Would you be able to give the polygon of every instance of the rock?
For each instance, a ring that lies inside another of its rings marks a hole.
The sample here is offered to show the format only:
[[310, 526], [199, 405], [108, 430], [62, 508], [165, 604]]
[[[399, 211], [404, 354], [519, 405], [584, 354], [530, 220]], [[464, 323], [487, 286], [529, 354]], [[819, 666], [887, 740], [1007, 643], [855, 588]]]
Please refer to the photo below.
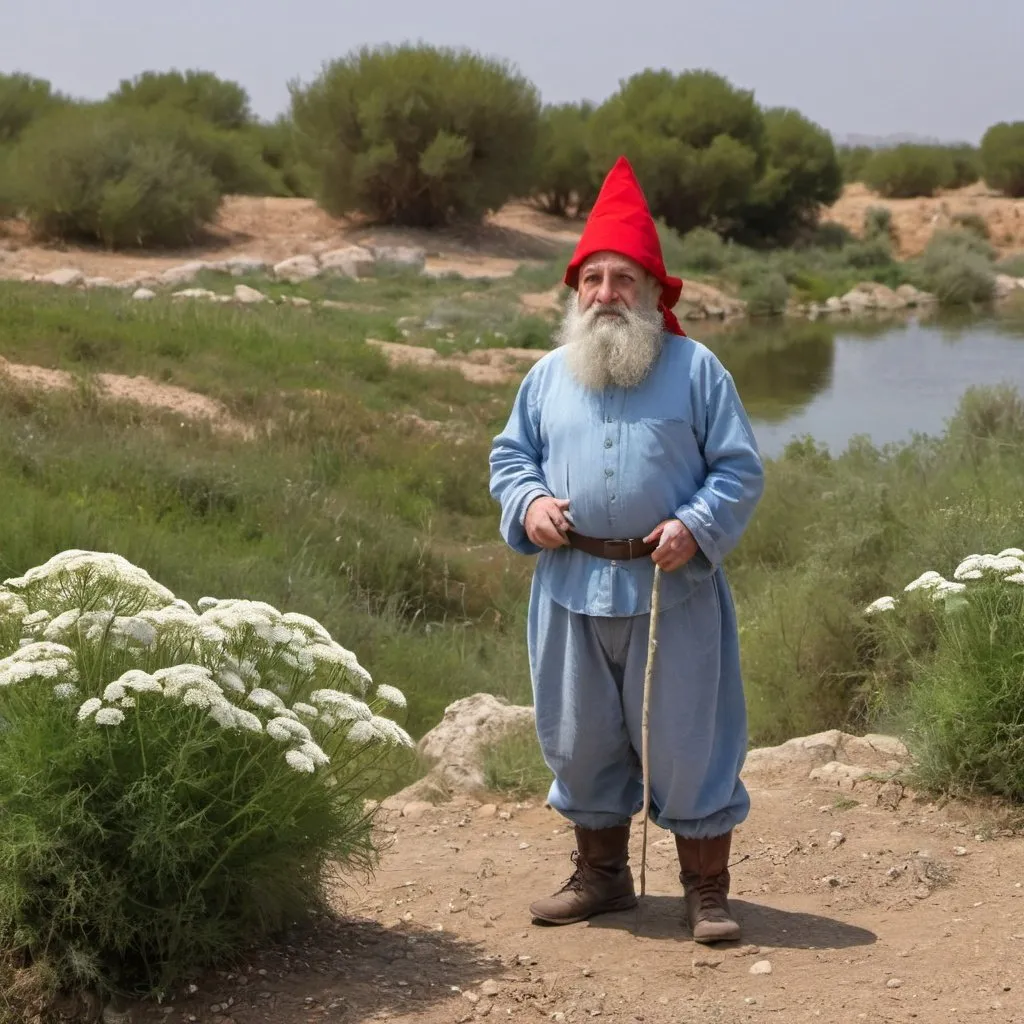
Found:
[[266, 272], [271, 265], [267, 260], [252, 256], [242, 255], [223, 261], [219, 266], [233, 276], [241, 276], [247, 274], [256, 274]]
[[1010, 296], [1018, 287], [1017, 279], [1005, 274], [997, 274], [995, 278], [995, 295], [997, 299], [1004, 299]]
[[838, 831], [831, 831], [828, 842], [828, 847], [833, 850], [837, 848], [845, 842], [845, 837], [843, 833]]
[[73, 286], [82, 283], [86, 277], [81, 270], [71, 268], [62, 268], [36, 277], [36, 281], [40, 283], [46, 283], [64, 287]]
[[812, 780], [834, 785], [841, 789], [853, 789], [858, 781], [870, 773], [870, 768], [834, 761], [811, 770], [808, 777]]
[[749, 973], [753, 975], [768, 975], [772, 974], [772, 966], [769, 960], [762, 960], [754, 963], [749, 970]]
[[[868, 769], [894, 771], [909, 759], [909, 751], [897, 738], [870, 734], [859, 737], [836, 730], [830, 731], [793, 739], [775, 747], [757, 748], [748, 753], [744, 769], [744, 776], [757, 776], [767, 779], [786, 777], [801, 781], [808, 777], [808, 773], [834, 763]], [[835, 779], [836, 774], [844, 774], [837, 768], [828, 768], [823, 777]]]
[[329, 251], [320, 256], [320, 263], [325, 273], [329, 273], [354, 279], [372, 276], [376, 263], [373, 252], [364, 247], [355, 245]]
[[369, 249], [372, 256], [378, 266], [422, 273], [425, 267], [426, 253], [424, 249], [418, 247], [404, 246], [374, 246]]
[[261, 292], [243, 284], [235, 285], [234, 292], [234, 299], [243, 304], [258, 304], [266, 301], [266, 296]]
[[167, 285], [189, 284], [204, 270], [208, 269], [208, 264], [204, 261], [192, 261], [164, 271], [160, 276], [160, 281]]
[[155, 292], [147, 288], [142, 287], [135, 290], [132, 294], [132, 299], [142, 301], [150, 300], [155, 298]]
[[824, 304], [824, 308], [825, 312], [832, 314], [845, 312], [845, 309], [842, 300], [835, 296], [833, 296], [828, 298]]
[[280, 262], [273, 267], [273, 274], [277, 279], [297, 283], [318, 277], [321, 272], [319, 264], [314, 256], [307, 254], [292, 257]]
[[494, 997], [500, 993], [501, 988], [497, 981], [491, 979], [487, 979], [480, 985], [480, 991], [483, 996]]
[[482, 819], [490, 818], [496, 816], [497, 812], [497, 808], [495, 804], [491, 803], [489, 804], [485, 804], [478, 808], [475, 813], [475, 817]]
[[434, 805], [423, 801], [410, 801], [403, 806], [402, 811], [402, 816], [411, 820], [418, 820], [434, 809]]
[[215, 298], [215, 293], [209, 289], [195, 288], [188, 288], [173, 293], [171, 298], [180, 299], [178, 298], [189, 299], [210, 299]]
[[876, 305], [872, 292], [861, 290], [859, 286], [846, 293], [840, 300], [849, 311], [855, 313], [860, 313], [875, 309]]
[[111, 278], [102, 277], [86, 277], [82, 283], [86, 289], [114, 288], [118, 286]]
[[863, 289], [869, 288], [876, 307], [881, 310], [896, 310], [905, 308], [907, 303], [897, 292], [880, 283], [873, 283], [858, 286]]
[[312, 305], [311, 300], [297, 296], [286, 296], [282, 301], [287, 302], [296, 307], [304, 308]]
[[532, 725], [535, 711], [530, 706], [515, 706], [490, 694], [480, 693], [456, 701], [446, 708], [442, 721], [422, 738], [418, 745], [419, 754], [433, 766], [426, 778], [409, 789], [417, 794], [423, 792], [423, 784], [428, 783], [451, 790], [472, 790], [485, 788], [481, 763], [484, 750], [511, 730]]
[[896, 978], [895, 977], [889, 979], [886, 983], [886, 987], [889, 989], [898, 989], [902, 987], [903, 983], [902, 979]]
[[957, 846], [953, 848], [953, 852], [955, 856], [960, 857], [967, 856], [968, 852], [967, 848], [962, 846]]

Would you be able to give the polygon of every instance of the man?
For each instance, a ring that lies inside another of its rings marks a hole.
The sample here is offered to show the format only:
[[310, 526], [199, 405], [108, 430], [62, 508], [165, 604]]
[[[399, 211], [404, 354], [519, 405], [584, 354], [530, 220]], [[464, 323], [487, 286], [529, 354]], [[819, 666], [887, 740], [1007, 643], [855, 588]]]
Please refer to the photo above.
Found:
[[672, 311], [683, 283], [667, 275], [654, 222], [628, 162], [623, 157], [608, 174], [564, 279], [573, 290], [555, 350], [542, 358], [524, 378], [505, 430], [492, 442], [491, 493], [501, 505], [501, 534], [515, 552], [539, 555], [530, 597], [528, 640], [538, 739], [554, 778], [548, 803], [576, 825], [575, 873], [560, 891], [530, 906], [534, 920], [563, 925], [636, 904], [627, 853], [631, 818], [642, 808], [641, 715], [654, 565], [664, 570], [650, 717], [651, 819], [675, 834], [689, 924], [698, 942], [739, 938], [728, 902], [731, 832], [748, 814], [749, 798], [739, 776], [746, 750], [746, 719], [734, 606], [721, 566], [747, 526], [763, 489], [762, 464], [751, 428], [731, 377], [710, 350], [686, 337]]

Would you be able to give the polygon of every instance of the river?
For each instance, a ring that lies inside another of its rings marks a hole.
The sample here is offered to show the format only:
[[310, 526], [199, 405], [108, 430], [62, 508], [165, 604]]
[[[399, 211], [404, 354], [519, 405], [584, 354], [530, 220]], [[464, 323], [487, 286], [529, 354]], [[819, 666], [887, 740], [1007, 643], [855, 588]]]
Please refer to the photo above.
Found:
[[809, 435], [838, 455], [855, 435], [864, 435], [877, 445], [908, 440], [915, 434], [940, 434], [963, 394], [970, 386], [1008, 384], [1024, 391], [1024, 315], [981, 318], [958, 317], [882, 322], [749, 324], [707, 335], [692, 332], [717, 353], [733, 375], [765, 456], [778, 456], [790, 440]]

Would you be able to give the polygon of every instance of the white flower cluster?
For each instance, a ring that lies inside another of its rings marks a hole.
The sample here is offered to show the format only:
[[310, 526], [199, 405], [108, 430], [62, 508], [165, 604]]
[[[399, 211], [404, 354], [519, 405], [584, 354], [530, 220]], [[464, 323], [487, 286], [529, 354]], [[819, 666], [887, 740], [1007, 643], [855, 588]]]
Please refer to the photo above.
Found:
[[[933, 600], [937, 601], [949, 595], [963, 593], [968, 585], [963, 581], [983, 579], [986, 575], [1000, 577], [1003, 581], [1024, 586], [1024, 550], [1017, 548], [1008, 548], [996, 554], [972, 554], [963, 559], [953, 572], [953, 580], [947, 580], [939, 573], [933, 570], [928, 571], [906, 585], [903, 592], [923, 591], [930, 592]], [[887, 595], [874, 600], [864, 611], [868, 615], [894, 610], [897, 605], [897, 598]]]
[[175, 601], [174, 594], [151, 578], [146, 571], [117, 554], [70, 549], [59, 553], [44, 564], [30, 569], [24, 576], [5, 580], [4, 585], [12, 590], [32, 593], [36, 604], [43, 603], [52, 608], [66, 604], [69, 599], [73, 599], [77, 587], [83, 584], [93, 587], [99, 585], [116, 588], [124, 597], [129, 595], [147, 607], [162, 607]]
[[60, 644], [45, 642], [31, 642], [21, 647], [15, 652], [0, 660], [0, 687], [8, 686], [24, 682], [30, 679], [41, 679], [48, 680], [60, 678], [62, 684], [73, 684], [78, 678], [75, 653], [69, 648]]
[[[84, 643], [111, 645], [122, 653], [149, 652], [149, 658], [185, 651], [186, 662], [148, 672], [133, 668], [79, 705], [78, 720], [106, 727], [118, 727], [144, 694], [206, 712], [221, 728], [259, 733], [286, 746], [285, 759], [294, 770], [309, 773], [330, 762], [303, 719], [324, 733], [343, 728], [349, 740], [358, 744], [380, 742], [412, 746], [411, 736], [393, 721], [374, 712], [364, 699], [373, 681], [353, 653], [336, 642], [319, 622], [303, 614], [285, 613], [262, 601], [201, 599], [198, 612], [152, 579], [146, 572], [117, 555], [74, 550], [64, 552], [19, 578], [5, 581], [10, 590], [0, 590], [0, 621], [15, 621], [23, 637], [20, 650], [0, 661], [0, 687], [33, 678], [53, 679], [53, 696], [60, 700], [80, 699], [75, 649]], [[307, 699], [288, 707], [281, 695], [289, 692], [288, 681], [320, 686]], [[387, 706], [406, 707], [405, 697], [396, 687], [378, 685], [374, 699]], [[133, 615], [116, 614], [126, 603], [140, 609]], [[358, 696], [337, 688], [335, 684], [353, 686]], [[56, 615], [39, 606], [51, 599]], [[192, 660], [216, 664], [215, 670]]]

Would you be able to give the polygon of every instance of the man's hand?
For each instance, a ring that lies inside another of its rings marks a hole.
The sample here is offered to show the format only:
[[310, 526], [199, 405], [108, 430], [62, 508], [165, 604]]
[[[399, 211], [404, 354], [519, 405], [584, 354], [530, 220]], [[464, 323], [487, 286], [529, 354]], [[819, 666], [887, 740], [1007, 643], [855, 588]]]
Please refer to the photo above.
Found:
[[570, 503], [567, 499], [559, 499], [544, 496], [534, 499], [529, 505], [524, 520], [524, 528], [530, 541], [541, 548], [555, 549], [568, 544], [566, 533], [570, 525], [564, 514]]
[[659, 545], [652, 554], [652, 560], [666, 572], [674, 571], [689, 562], [698, 551], [698, 546], [691, 532], [679, 519], [673, 518], [662, 522], [644, 539], [644, 543], [655, 543]]

